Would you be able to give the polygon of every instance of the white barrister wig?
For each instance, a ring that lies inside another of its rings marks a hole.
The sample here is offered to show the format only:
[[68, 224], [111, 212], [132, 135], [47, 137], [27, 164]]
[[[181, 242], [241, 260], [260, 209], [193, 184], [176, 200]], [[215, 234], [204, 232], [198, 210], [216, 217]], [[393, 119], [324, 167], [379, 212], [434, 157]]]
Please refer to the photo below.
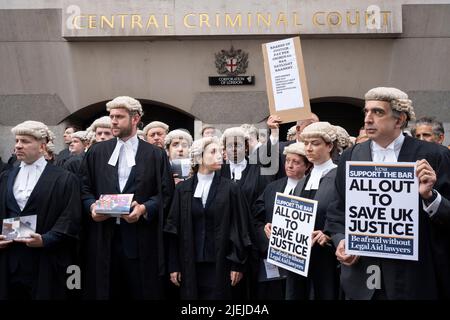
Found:
[[43, 123], [41, 122], [29, 120], [19, 124], [10, 130], [15, 135], [26, 135], [31, 136], [39, 140], [46, 139], [44, 140], [49, 141], [50, 136], [48, 127]]
[[[89, 127], [86, 131], [86, 140], [90, 142], [88, 143], [94, 144], [96, 141], [96, 136], [95, 131], [92, 131], [91, 127]], [[99, 127], [101, 127], [100, 125]]]
[[54, 153], [55, 153], [55, 146], [53, 142], [51, 141], [50, 140], [47, 144], [47, 152]]
[[287, 132], [287, 139], [288, 141], [290, 136], [295, 136], [296, 134], [296, 128], [297, 126], [295, 125], [291, 127], [290, 127]]
[[73, 138], [77, 138], [81, 140], [82, 141], [87, 141], [88, 139], [88, 131], [78, 131], [71, 134], [72, 139]]
[[205, 148], [209, 145], [213, 143], [217, 144], [220, 148], [220, 142], [218, 138], [216, 137], [205, 137], [194, 141], [191, 146], [190, 151], [190, 153], [191, 165], [194, 166], [202, 163], [202, 156]]
[[143, 130], [146, 137], [147, 135], [149, 130], [155, 128], [163, 128], [166, 132], [167, 134], [169, 131], [169, 127], [166, 123], [158, 121], [153, 121], [146, 125]]
[[286, 155], [289, 153], [297, 154], [302, 156], [306, 156], [304, 143], [302, 142], [297, 142], [289, 145], [284, 148], [283, 154]]
[[141, 139], [145, 141], [146, 140], [145, 135], [143, 130], [138, 129], [137, 132], [137, 136]]
[[334, 142], [337, 138], [337, 131], [335, 127], [328, 122], [316, 122], [307, 126], [302, 132], [299, 139], [303, 140], [308, 138], [312, 138], [321, 137], [325, 142], [329, 143]]
[[131, 97], [127, 96], [119, 96], [110, 101], [106, 104], [106, 108], [108, 112], [112, 110], [113, 109], [119, 108], [123, 108], [127, 109], [131, 112], [136, 112], [140, 115], [142, 116], [143, 115], [143, 111], [141, 103], [137, 100]]
[[369, 90], [365, 95], [365, 101], [374, 100], [390, 102], [392, 109], [400, 112], [404, 112], [407, 116], [407, 120], [410, 121], [410, 120], [414, 121], [416, 118], [412, 102], [408, 97], [406, 93], [396, 88], [386, 87], [379, 87]]
[[240, 127], [244, 129], [246, 133], [250, 136], [258, 137], [258, 130], [254, 125], [248, 124], [242, 124]]
[[173, 139], [182, 139], [186, 140], [190, 148], [191, 144], [192, 146], [193, 139], [191, 135], [186, 131], [181, 129], [177, 129], [171, 131], [166, 135], [164, 143], [164, 144], [167, 150], [168, 149]]
[[53, 142], [54, 141], [56, 137], [54, 133], [49, 129], [48, 130], [48, 140], [49, 142]]
[[93, 131], [95, 134], [96, 129], [99, 128], [112, 128], [112, 124], [111, 120], [109, 116], [103, 116], [103, 117], [96, 119], [87, 130], [89, 131]]
[[350, 141], [350, 136], [346, 130], [343, 127], [335, 125], [336, 130], [337, 132], [337, 136], [338, 146], [344, 149], [351, 146], [352, 144], [351, 139]]
[[226, 140], [232, 138], [236, 137], [240, 137], [245, 138], [243, 139], [247, 141], [249, 140], [249, 136], [247, 132], [241, 127], [234, 127], [226, 129], [222, 135], [221, 140], [223, 146], [227, 145], [226, 144]]

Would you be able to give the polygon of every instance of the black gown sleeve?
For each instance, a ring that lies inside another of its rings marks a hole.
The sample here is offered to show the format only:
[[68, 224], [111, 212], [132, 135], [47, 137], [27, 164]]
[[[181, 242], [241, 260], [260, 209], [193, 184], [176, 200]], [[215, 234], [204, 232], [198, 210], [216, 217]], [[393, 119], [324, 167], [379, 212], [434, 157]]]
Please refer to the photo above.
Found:
[[232, 262], [232, 271], [239, 271], [243, 270], [243, 266], [247, 260], [249, 247], [252, 245], [249, 234], [248, 223], [249, 209], [247, 205], [240, 189], [235, 183], [231, 185], [230, 199], [231, 203], [230, 232], [230, 251], [226, 258]]

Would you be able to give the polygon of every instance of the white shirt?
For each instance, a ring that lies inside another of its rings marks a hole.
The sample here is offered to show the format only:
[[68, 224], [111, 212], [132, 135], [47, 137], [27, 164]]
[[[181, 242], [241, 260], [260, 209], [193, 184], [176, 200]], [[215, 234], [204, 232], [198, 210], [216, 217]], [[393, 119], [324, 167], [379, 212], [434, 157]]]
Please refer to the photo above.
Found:
[[[274, 136], [270, 135], [270, 140], [272, 145], [274, 145], [278, 143], [279, 142], [279, 138], [278, 136]], [[295, 141], [296, 143], [301, 142], [301, 140], [300, 142], [297, 138]]]
[[283, 192], [285, 194], [293, 194], [293, 192], [297, 185], [300, 180], [299, 179], [295, 179], [288, 177], [288, 180], [285, 188]]
[[236, 164], [230, 161], [230, 169], [231, 179], [238, 180], [240, 180], [242, 176], [242, 173], [245, 169], [247, 165], [247, 160], [245, 159], [239, 163]]
[[259, 147], [263, 146], [262, 145], [259, 141], [255, 146], [250, 152], [250, 155], [256, 154]]
[[29, 198], [39, 179], [47, 164], [47, 162], [43, 156], [31, 164], [27, 164], [23, 162], [20, 163], [20, 169], [15, 180], [13, 187], [13, 193], [18, 205], [21, 210], [23, 210]]
[[337, 167], [337, 165], [333, 163], [332, 159], [329, 159], [329, 160], [319, 165], [314, 165], [314, 166], [311, 172], [310, 177], [307, 184], [305, 188], [305, 190], [316, 190], [319, 188], [320, 180], [323, 176], [325, 176], [328, 172]]
[[118, 175], [120, 190], [122, 192], [125, 186], [131, 172], [132, 167], [135, 166], [135, 157], [137, 152], [139, 141], [136, 135], [129, 139], [125, 142], [117, 137], [117, 143], [108, 163], [109, 165], [116, 166], [118, 160], [119, 163]]
[[371, 142], [372, 158], [374, 162], [397, 162], [398, 157], [405, 138], [401, 132], [400, 135], [385, 148], [382, 147], [373, 141]]
[[205, 174], [197, 173], [197, 177], [198, 181], [196, 189], [194, 193], [194, 198], [201, 198], [203, 206], [205, 207], [205, 206], [208, 196], [210, 189], [214, 176], [214, 172], [213, 172], [209, 174]]
[[[372, 158], [374, 162], [398, 162], [398, 157], [403, 144], [405, 139], [403, 133], [399, 133], [401, 134], [385, 148], [379, 146], [376, 142], [372, 141], [371, 144], [372, 154]], [[428, 206], [423, 202], [422, 205], [425, 212], [427, 212], [430, 217], [434, 215], [438, 209], [442, 198], [440, 194], [436, 191], [438, 194], [437, 198]]]

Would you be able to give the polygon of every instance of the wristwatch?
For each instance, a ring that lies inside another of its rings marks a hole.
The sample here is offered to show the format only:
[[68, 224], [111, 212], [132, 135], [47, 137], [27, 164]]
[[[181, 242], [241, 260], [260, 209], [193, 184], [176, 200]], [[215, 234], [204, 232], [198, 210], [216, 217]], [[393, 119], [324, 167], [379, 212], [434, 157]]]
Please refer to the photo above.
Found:
[[438, 194], [436, 190], [432, 189], [432, 195], [429, 199], [425, 199], [423, 200], [425, 204], [427, 207], [431, 205], [434, 202], [438, 196]]

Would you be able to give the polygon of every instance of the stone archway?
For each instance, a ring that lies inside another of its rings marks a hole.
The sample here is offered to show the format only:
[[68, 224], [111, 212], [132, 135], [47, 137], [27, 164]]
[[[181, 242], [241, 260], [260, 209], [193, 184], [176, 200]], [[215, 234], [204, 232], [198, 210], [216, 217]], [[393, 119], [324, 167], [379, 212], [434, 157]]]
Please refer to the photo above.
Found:
[[[312, 112], [318, 115], [320, 120], [329, 122], [334, 125], [338, 125], [346, 129], [351, 136], [358, 136], [359, 130], [364, 124], [364, 113], [363, 115], [364, 100], [360, 99], [345, 97], [322, 97], [309, 100], [310, 101]], [[295, 121], [290, 123], [287, 123], [280, 126], [280, 135], [282, 141], [286, 139], [287, 132], [290, 127], [295, 125]]]
[[[142, 104], [144, 111], [144, 115], [142, 118], [142, 127], [152, 121], [156, 120], [164, 122], [169, 125], [170, 130], [181, 128], [188, 130], [192, 135], [194, 132], [194, 117], [191, 115], [175, 107], [162, 103], [144, 99], [138, 99]], [[78, 125], [84, 129], [88, 127], [94, 120], [102, 116], [108, 115], [105, 104], [110, 100], [106, 100], [92, 104], [81, 109], [72, 114], [63, 120], [62, 122]]]
[[364, 100], [360, 99], [345, 97], [324, 97], [311, 100], [311, 105], [312, 111], [318, 115], [321, 121], [327, 121], [334, 125], [338, 125], [346, 129], [350, 135], [355, 137], [359, 134], [359, 130], [364, 124], [364, 115], [363, 111], [364, 105]]

